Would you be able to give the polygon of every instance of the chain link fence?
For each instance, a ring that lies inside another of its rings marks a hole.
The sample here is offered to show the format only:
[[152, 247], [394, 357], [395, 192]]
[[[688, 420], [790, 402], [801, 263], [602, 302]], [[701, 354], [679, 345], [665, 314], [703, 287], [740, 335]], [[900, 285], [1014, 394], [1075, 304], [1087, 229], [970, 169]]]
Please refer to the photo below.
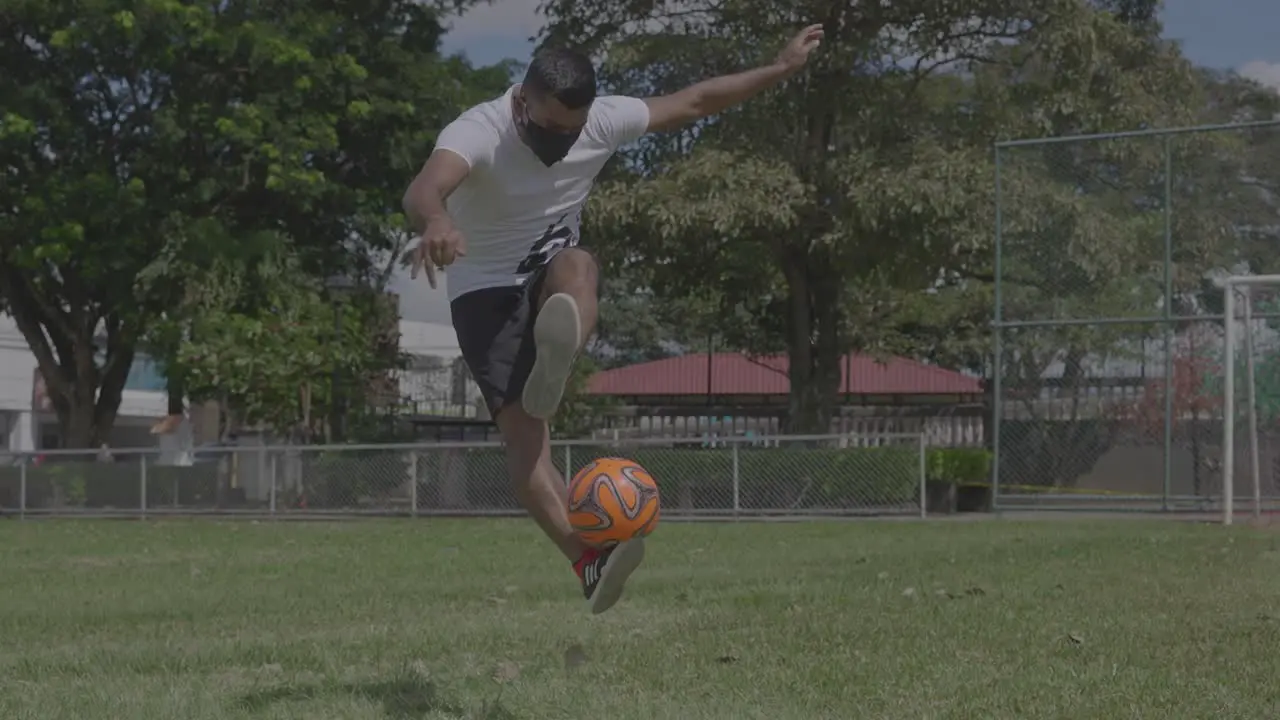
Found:
[[[1222, 278], [1230, 275], [1280, 273], [1280, 120], [1235, 125], [998, 143], [996, 148], [997, 226], [996, 245], [994, 507], [1209, 510], [1221, 503], [1224, 399], [1221, 387], [1224, 328]], [[1263, 467], [1265, 486], [1274, 489], [1280, 466]], [[1280, 506], [1280, 491], [1270, 499]]]
[[[508, 478], [502, 446], [492, 442], [393, 445], [217, 448], [198, 452], [191, 466], [159, 465], [155, 451], [112, 451], [111, 459], [70, 451], [0, 455], [0, 513], [20, 515], [123, 515], [139, 517], [168, 514], [343, 515], [523, 515]], [[658, 480], [665, 517], [896, 514], [926, 514], [926, 446], [919, 434], [866, 437], [836, 436], [630, 440], [619, 443], [575, 441], [553, 443], [552, 461], [560, 475], [571, 475], [595, 459], [609, 456], [630, 458], [644, 466]]]

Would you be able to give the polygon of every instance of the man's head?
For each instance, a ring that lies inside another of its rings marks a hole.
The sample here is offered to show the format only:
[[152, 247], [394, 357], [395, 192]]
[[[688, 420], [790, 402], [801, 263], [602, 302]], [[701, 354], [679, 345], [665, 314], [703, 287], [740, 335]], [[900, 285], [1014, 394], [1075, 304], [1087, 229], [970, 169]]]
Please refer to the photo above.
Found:
[[537, 52], [528, 68], [517, 98], [516, 118], [521, 127], [525, 141], [544, 163], [549, 166], [562, 159], [576, 140], [586, 123], [591, 105], [596, 96], [596, 75], [590, 59], [578, 52], [566, 49], [548, 48]]

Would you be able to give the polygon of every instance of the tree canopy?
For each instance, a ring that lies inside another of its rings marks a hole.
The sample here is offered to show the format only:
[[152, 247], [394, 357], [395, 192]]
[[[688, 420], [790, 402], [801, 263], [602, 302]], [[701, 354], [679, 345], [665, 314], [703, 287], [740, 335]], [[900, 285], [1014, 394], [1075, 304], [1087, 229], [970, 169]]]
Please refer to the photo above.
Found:
[[[707, 77], [767, 62], [791, 33], [808, 22], [822, 21], [827, 37], [805, 71], [779, 88], [683, 132], [646, 139], [632, 150], [617, 177], [598, 191], [585, 218], [601, 244], [616, 243], [613, 270], [660, 302], [704, 306], [730, 345], [750, 353], [786, 352], [790, 359], [790, 425], [797, 431], [826, 431], [840, 381], [840, 357], [848, 351], [906, 354], [974, 368], [990, 365], [995, 190], [992, 145], [996, 140], [1191, 125], [1209, 116], [1215, 86], [1160, 35], [1154, 3], [1069, 0], [864, 3], [765, 3], [730, 0], [620, 4], [597, 0], [546, 0], [544, 42], [589, 46], [604, 58], [603, 79], [612, 91], [643, 96], [670, 92]], [[1152, 268], [1161, 260], [1160, 212], [1135, 212], [1159, 185], [1161, 148], [1156, 142], [1060, 146], [1027, 151], [1004, 171], [1009, 246], [1007, 273], [1022, 278], [1009, 301], [1043, 313], [1060, 307], [1158, 312], [1154, 297], [1133, 298], [1134, 267]], [[1188, 284], [1224, 241], [1222, 215], [1205, 211], [1213, 197], [1188, 177], [1178, 197], [1198, 209], [1177, 217]], [[1239, 160], [1226, 137], [1179, 142], [1175, 155], [1186, 167]], [[1097, 191], [1107, 183], [1125, 186], [1119, 193]]]
[[[317, 279], [341, 272], [369, 285], [386, 279], [386, 261], [406, 239], [396, 199], [433, 144], [433, 132], [468, 105], [505, 87], [509, 68], [474, 69], [464, 60], [439, 55], [442, 4], [394, 0], [313, 4], [235, 0], [126, 2], [122, 0], [0, 0], [0, 98], [0, 164], [6, 174], [0, 193], [0, 308], [13, 316], [36, 357], [69, 446], [95, 446], [111, 428], [131, 362], [158, 320], [172, 317], [206, 269], [243, 263], [267, 237], [285, 244], [299, 271]], [[156, 343], [158, 353], [177, 352], [179, 343]]]
[[[604, 90], [641, 96], [672, 92], [705, 78], [765, 63], [800, 26], [821, 21], [827, 36], [806, 71], [757, 99], [678, 132], [647, 137], [613, 163], [584, 215], [592, 245], [609, 267], [595, 362], [604, 367], [706, 346], [789, 356], [791, 429], [824, 432], [835, 408], [844, 353], [902, 354], [975, 370], [1001, 366], [1011, 378], [1039, 379], [1050, 364], [1079, 369], [1084, 356], [1127, 352], [1155, 326], [1066, 327], [1011, 335], [1008, 357], [991, 358], [996, 226], [1001, 235], [1001, 309], [1006, 319], [1120, 317], [1212, 312], [1222, 293], [1205, 284], [1211, 267], [1277, 271], [1280, 130], [1031, 145], [1000, 151], [998, 194], [993, 141], [1267, 119], [1280, 110], [1277, 95], [1235, 75], [1194, 68], [1160, 32], [1157, 0], [907, 0], [893, 3], [765, 2], [742, 0], [543, 0], [543, 42], [583, 46], [601, 58]], [[238, 415], [289, 428], [305, 414], [299, 384], [322, 406], [325, 366], [341, 365], [355, 377], [387, 365], [363, 343], [328, 328], [333, 309], [322, 279], [341, 274], [375, 297], [407, 239], [397, 200], [443, 126], [465, 107], [503, 91], [512, 67], [477, 68], [439, 53], [443, 13], [464, 10], [470, 2], [266, 3], [255, 1], [1, 0], [0, 163], [0, 309], [13, 315], [36, 357], [70, 446], [95, 445], [110, 430], [132, 359], [144, 351], [168, 369], [174, 397], [213, 397], [233, 387]], [[342, 327], [378, 324], [376, 303], [348, 302]], [[582, 425], [591, 408], [583, 404], [560, 430]], [[1172, 238], [1170, 276], [1164, 276], [1165, 237]]]

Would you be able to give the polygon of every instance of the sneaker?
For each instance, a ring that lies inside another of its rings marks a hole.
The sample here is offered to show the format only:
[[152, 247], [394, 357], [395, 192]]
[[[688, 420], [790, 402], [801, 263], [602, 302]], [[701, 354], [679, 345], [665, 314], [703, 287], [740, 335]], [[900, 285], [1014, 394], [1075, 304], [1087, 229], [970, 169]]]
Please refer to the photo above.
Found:
[[581, 322], [576, 301], [568, 294], [558, 293], [549, 297], [538, 312], [534, 328], [534, 339], [536, 347], [536, 358], [522, 393], [522, 408], [532, 417], [547, 420], [553, 416], [561, 401], [580, 344]]
[[644, 538], [636, 538], [604, 550], [589, 550], [574, 566], [579, 575], [590, 613], [599, 614], [611, 608], [620, 599], [625, 584], [632, 573], [637, 569], [644, 557]]

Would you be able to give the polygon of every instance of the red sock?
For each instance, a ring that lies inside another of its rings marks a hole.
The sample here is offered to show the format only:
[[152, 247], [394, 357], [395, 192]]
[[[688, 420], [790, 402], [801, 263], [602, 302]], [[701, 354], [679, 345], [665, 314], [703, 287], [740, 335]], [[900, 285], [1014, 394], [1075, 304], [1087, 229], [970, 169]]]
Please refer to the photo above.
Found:
[[585, 567], [596, 560], [601, 553], [598, 549], [588, 547], [583, 553], [579, 559], [573, 563], [573, 569], [581, 580]]

